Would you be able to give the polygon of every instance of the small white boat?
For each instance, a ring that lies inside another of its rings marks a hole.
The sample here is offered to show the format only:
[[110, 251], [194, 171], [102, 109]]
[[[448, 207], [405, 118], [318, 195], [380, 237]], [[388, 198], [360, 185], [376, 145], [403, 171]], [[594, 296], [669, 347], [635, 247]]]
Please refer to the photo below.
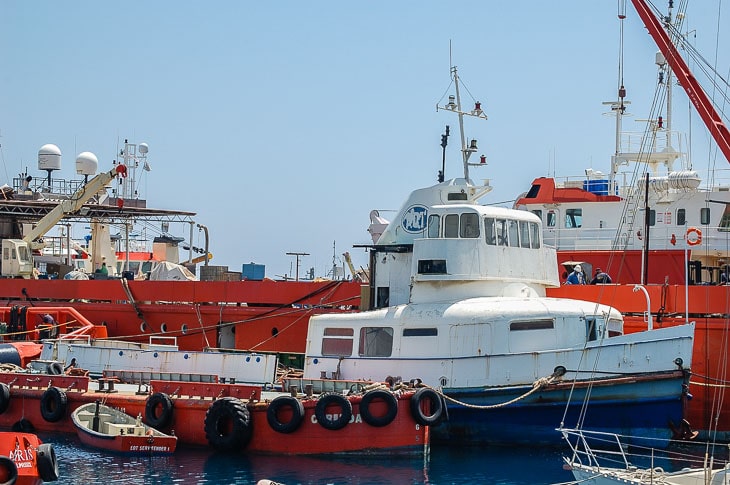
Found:
[[89, 446], [106, 450], [127, 453], [152, 455], [153, 454], [169, 454], [175, 451], [177, 443], [177, 437], [163, 433], [143, 423], [140, 416], [135, 418], [114, 408], [102, 404], [97, 401], [79, 406], [71, 415], [72, 421], [81, 442]]

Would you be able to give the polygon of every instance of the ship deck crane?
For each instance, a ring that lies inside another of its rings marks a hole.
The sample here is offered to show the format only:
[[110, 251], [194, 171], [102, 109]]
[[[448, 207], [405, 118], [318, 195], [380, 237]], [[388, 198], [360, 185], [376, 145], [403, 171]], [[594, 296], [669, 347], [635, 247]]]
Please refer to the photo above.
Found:
[[18, 277], [29, 278], [33, 277], [33, 266], [32, 251], [44, 247], [38, 240], [67, 215], [75, 213], [89, 200], [102, 190], [115, 176], [126, 173], [126, 166], [118, 163], [112, 170], [98, 174], [81, 187], [68, 199], [62, 201], [46, 215], [36, 223], [34, 227], [24, 235], [23, 239], [2, 239], [2, 267], [1, 272], [3, 277]]

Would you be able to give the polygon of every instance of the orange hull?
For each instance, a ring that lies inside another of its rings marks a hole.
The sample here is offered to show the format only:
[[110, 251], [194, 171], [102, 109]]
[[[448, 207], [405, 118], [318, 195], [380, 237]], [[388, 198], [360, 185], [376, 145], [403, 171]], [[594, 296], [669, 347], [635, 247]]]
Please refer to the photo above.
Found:
[[[314, 314], [357, 310], [360, 301], [361, 283], [342, 281], [306, 282], [258, 281], [128, 281], [129, 293], [120, 280], [32, 280], [0, 279], [0, 299], [6, 307], [15, 307], [24, 326], [10, 329], [6, 339], [38, 339], [39, 318], [25, 318], [24, 312], [28, 309], [62, 305], [73, 307], [92, 323], [106, 326], [107, 336], [148, 343], [150, 334], [175, 337], [181, 350], [200, 350], [206, 347], [226, 346], [244, 350], [291, 353], [304, 353], [308, 320]], [[74, 321], [60, 321], [59, 333], [66, 333], [78, 324]]]
[[[727, 379], [730, 374], [730, 361], [724, 358], [730, 338], [730, 286], [646, 285], [654, 327], [671, 326], [685, 323], [685, 316], [688, 312], [689, 320], [696, 322], [692, 361], [692, 375], [689, 392], [694, 397], [688, 402], [686, 417], [692, 426], [704, 435], [715, 426], [714, 419], [718, 419], [716, 428], [723, 435], [717, 439], [730, 440], [730, 409], [725, 408], [713, 410], [713, 404], [718, 402], [717, 392], [728, 385]], [[647, 309], [647, 300], [643, 292], [634, 290], [634, 285], [614, 285], [563, 286], [547, 290], [547, 296], [572, 298], [603, 303], [615, 307], [624, 314], [625, 332], [630, 333], [647, 329], [647, 322], [644, 315]], [[685, 300], [685, 288], [688, 295]]]
[[0, 472], [0, 483], [14, 483], [18, 485], [39, 485], [45, 481], [52, 481], [58, 479], [58, 469], [55, 452], [49, 444], [44, 445], [35, 434], [18, 432], [0, 432]]
[[[318, 454], [352, 452], [383, 452], [426, 453], [429, 442], [429, 428], [418, 424], [410, 412], [410, 400], [414, 391], [404, 392], [397, 397], [397, 412], [392, 422], [382, 427], [369, 425], [363, 421], [360, 409], [361, 396], [349, 397], [352, 407], [352, 419], [340, 430], [327, 429], [318, 423], [315, 414], [316, 399], [303, 400], [304, 416], [300, 426], [296, 430], [285, 434], [274, 430], [267, 422], [268, 401], [261, 401], [261, 388], [243, 385], [210, 383], [206, 384], [165, 381], [151, 381], [153, 393], [164, 393], [173, 399], [170, 423], [159, 430], [177, 436], [178, 443], [191, 446], [210, 446], [206, 433], [206, 414], [215, 401], [229, 396], [241, 400], [250, 412], [253, 433], [251, 439], [241, 450], [246, 452], [280, 454]], [[148, 396], [127, 392], [102, 393], [89, 389], [90, 380], [86, 377], [79, 377], [19, 374], [0, 374], [0, 380], [10, 387], [10, 402], [4, 413], [0, 414], [0, 427], [9, 428], [23, 419], [25, 424], [30, 423], [36, 430], [73, 433], [77, 432], [69, 415], [79, 406], [102, 398], [108, 406], [116, 407], [133, 416], [141, 414], [150, 425], [146, 412]], [[68, 402], [55, 422], [46, 421], [41, 410], [41, 400], [50, 385], [64, 390]], [[376, 406], [370, 410], [373, 414], [379, 412]]]

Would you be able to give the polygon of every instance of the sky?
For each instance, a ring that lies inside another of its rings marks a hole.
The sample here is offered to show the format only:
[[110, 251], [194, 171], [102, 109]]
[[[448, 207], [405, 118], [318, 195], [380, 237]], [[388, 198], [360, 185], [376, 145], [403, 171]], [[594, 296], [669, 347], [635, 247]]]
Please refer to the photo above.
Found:
[[[37, 177], [37, 149], [49, 142], [61, 147], [63, 169], [53, 177], [81, 178], [74, 173], [75, 155], [88, 150], [99, 156], [99, 169], [109, 169], [122, 142], [148, 143], [151, 169], [141, 180], [141, 192], [150, 207], [193, 211], [197, 222], [209, 228], [212, 263], [240, 272], [242, 263], [264, 264], [268, 278], [295, 274], [295, 258], [286, 252], [309, 253], [301, 259], [300, 276], [311, 268], [322, 277], [350, 251], [355, 266], [367, 266], [366, 250], [355, 246], [372, 242], [367, 231], [371, 209], [391, 217], [413, 189], [435, 184], [442, 157], [441, 136], [447, 123], [451, 127], [446, 166], [446, 178], [462, 176], [456, 116], [436, 109], [453, 92], [449, 67], [456, 64], [462, 83], [462, 104], [480, 101], [489, 120], [467, 120], [466, 137], [478, 139], [479, 153], [487, 156], [487, 166], [470, 172], [475, 183], [488, 178], [494, 189], [481, 202], [509, 207], [537, 176], [582, 174], [586, 168], [607, 171], [614, 144], [614, 122], [602, 102], [616, 99], [621, 0], [495, 1], [318, 1], [128, 1], [1, 0], [0, 13], [0, 178], [10, 180], [26, 169]], [[647, 117], [656, 82], [655, 45], [628, 2], [624, 24], [624, 80], [636, 119]], [[715, 53], [727, 40], [728, 8], [714, 0], [703, 0], [687, 7], [685, 28], [705, 58], [718, 58], [719, 71], [728, 79], [728, 52]], [[711, 144], [696, 115], [687, 122], [702, 153]], [[687, 112], [688, 103], [681, 89], [676, 89], [676, 105]], [[202, 233], [195, 232], [193, 246], [202, 247]], [[190, 230], [180, 228], [179, 235], [187, 238]], [[667, 3], [655, 0], [664, 12]]]

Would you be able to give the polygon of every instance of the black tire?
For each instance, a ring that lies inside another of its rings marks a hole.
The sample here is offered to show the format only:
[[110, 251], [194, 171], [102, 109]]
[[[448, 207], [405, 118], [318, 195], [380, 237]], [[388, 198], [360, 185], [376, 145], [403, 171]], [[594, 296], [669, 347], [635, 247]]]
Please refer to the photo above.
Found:
[[50, 482], [58, 480], [59, 476], [59, 468], [55, 451], [52, 444], [46, 443], [39, 445], [36, 456], [37, 469], [40, 478], [45, 482]]
[[8, 385], [4, 383], [0, 383], [0, 414], [4, 413], [8, 409], [10, 402], [10, 389]]
[[40, 409], [42, 417], [48, 422], [56, 422], [62, 419], [66, 414], [68, 406], [68, 401], [66, 393], [58, 387], [52, 386], [47, 389], [43, 394], [40, 401]]
[[251, 417], [249, 411], [241, 400], [231, 397], [225, 397], [215, 400], [207, 410], [204, 424], [205, 433], [208, 443], [218, 451], [229, 451], [240, 450], [246, 447], [250, 441], [253, 433]]
[[[304, 407], [301, 401], [291, 396], [279, 396], [272, 401], [267, 409], [267, 422], [272, 429], [277, 432], [286, 434], [291, 433], [298, 429], [302, 423], [304, 418]], [[291, 417], [287, 422], [282, 422], [279, 418], [279, 412], [286, 408], [291, 409]]]
[[151, 395], [147, 400], [145, 407], [145, 420], [147, 424], [157, 429], [164, 428], [170, 425], [172, 421], [174, 405], [172, 399], [165, 393], [159, 392]]
[[[414, 419], [418, 424], [431, 426], [439, 424], [441, 422], [445, 407], [442, 398], [435, 390], [428, 388], [420, 388], [411, 398], [410, 406], [412, 415]], [[427, 414], [422, 407], [422, 403], [427, 400], [430, 402], [430, 414]]]
[[26, 418], [21, 418], [20, 420], [14, 423], [11, 428], [12, 432], [34, 433], [35, 429], [34, 425]]
[[53, 362], [47, 365], [47, 374], [54, 375], [59, 375], [63, 374], [64, 370], [62, 364], [58, 362]]
[[[368, 392], [364, 395], [360, 403], [360, 414], [364, 422], [375, 427], [381, 427], [386, 426], [394, 420], [398, 411], [398, 402], [396, 396], [392, 393], [383, 389], [376, 389]], [[381, 400], [386, 404], [387, 410], [385, 414], [381, 416], [374, 416], [370, 410], [370, 405], [375, 400]]]
[[[352, 404], [347, 398], [340, 394], [334, 393], [328, 393], [321, 396], [317, 402], [315, 409], [315, 415], [318, 422], [322, 427], [331, 430], [338, 430], [345, 427], [352, 418]], [[327, 413], [328, 407], [337, 407], [341, 410], [339, 414]]]
[[18, 471], [14, 461], [6, 456], [0, 456], [0, 469], [4, 472], [3, 474], [6, 479], [5, 481], [0, 483], [0, 485], [14, 485], [18, 477]]

